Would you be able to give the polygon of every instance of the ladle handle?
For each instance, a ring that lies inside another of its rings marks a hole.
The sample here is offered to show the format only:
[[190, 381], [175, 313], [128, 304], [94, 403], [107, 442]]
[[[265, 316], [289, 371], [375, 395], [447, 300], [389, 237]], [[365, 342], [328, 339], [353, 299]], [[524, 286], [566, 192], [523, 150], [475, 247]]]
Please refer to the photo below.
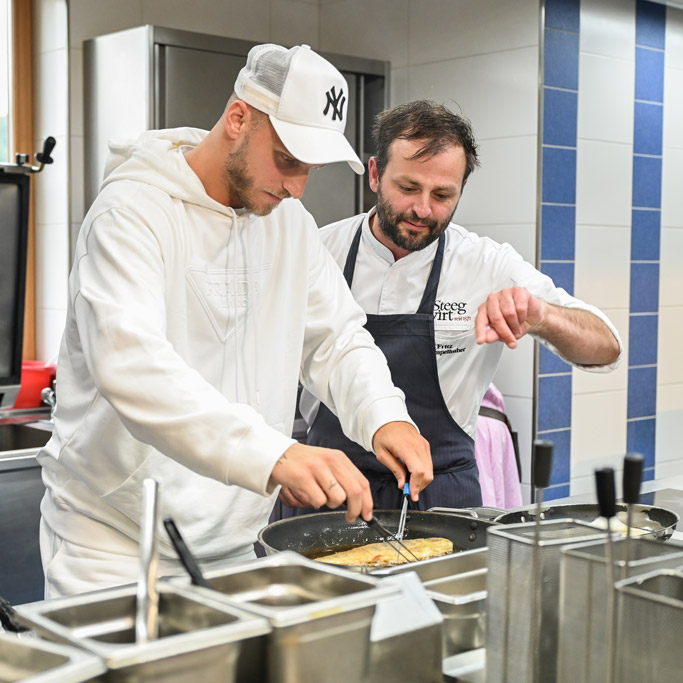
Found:
[[596, 490], [599, 510], [601, 516], [609, 520], [616, 515], [616, 499], [614, 475], [614, 469], [610, 467], [595, 470]]
[[159, 598], [156, 584], [158, 564], [157, 534], [156, 529], [158, 517], [158, 507], [157, 502], [158, 482], [154, 479], [148, 478], [143, 481], [142, 512], [140, 546], [140, 565], [137, 586], [136, 623], [135, 621], [136, 643], [146, 642], [158, 639], [158, 620]]
[[534, 450], [533, 459], [533, 485], [538, 489], [543, 489], [548, 487], [550, 480], [550, 475], [552, 466], [553, 442], [542, 440], [535, 440], [533, 450]]
[[163, 524], [180, 559], [184, 567], [190, 576], [193, 584], [201, 587], [210, 588], [210, 585], [204, 577], [196, 560], [183, 539], [173, 519], [171, 517], [164, 519]]
[[626, 454], [624, 459], [623, 480], [623, 502], [627, 504], [636, 504], [639, 502], [640, 488], [642, 479], [643, 461], [643, 456], [635, 453]]

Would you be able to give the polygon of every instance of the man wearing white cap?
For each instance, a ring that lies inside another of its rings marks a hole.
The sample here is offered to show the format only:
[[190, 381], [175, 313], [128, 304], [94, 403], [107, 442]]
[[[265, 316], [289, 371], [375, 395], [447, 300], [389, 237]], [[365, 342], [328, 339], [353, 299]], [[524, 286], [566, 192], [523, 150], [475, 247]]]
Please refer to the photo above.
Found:
[[[409, 470], [414, 499], [433, 478], [429, 448], [408, 417], [402, 392], [393, 386], [386, 361], [363, 326], [366, 317], [352, 299], [341, 273], [319, 239], [315, 222], [299, 201], [312, 168], [344, 160], [359, 174], [364, 168], [343, 135], [349, 92], [341, 73], [305, 45], [290, 49], [264, 44], [252, 49], [221, 119], [209, 132], [187, 128], [146, 132], [134, 143], [111, 143], [103, 185], [81, 228], [70, 278], [68, 316], [58, 362], [59, 389], [53, 437], [39, 455], [47, 491], [42, 503], [41, 542], [47, 598], [134, 581], [137, 574], [142, 482], [151, 476], [159, 481], [160, 517], [172, 516], [204, 569], [251, 557], [258, 530], [266, 524], [280, 484], [303, 505], [336, 507], [346, 501], [348, 519], [370, 518], [373, 504], [367, 481], [341, 451], [302, 445], [291, 439], [298, 380], [337, 413], [346, 432], [394, 472], [401, 487]], [[160, 575], [181, 571], [167, 537], [160, 535]]]

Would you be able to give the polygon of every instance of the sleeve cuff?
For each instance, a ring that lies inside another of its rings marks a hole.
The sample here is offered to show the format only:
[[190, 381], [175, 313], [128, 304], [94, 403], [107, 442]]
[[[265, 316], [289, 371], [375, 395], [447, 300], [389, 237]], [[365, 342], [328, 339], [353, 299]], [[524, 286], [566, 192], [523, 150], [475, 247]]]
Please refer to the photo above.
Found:
[[381, 399], [375, 401], [366, 408], [364, 419], [361, 429], [361, 434], [363, 441], [363, 446], [367, 451], [374, 452], [372, 446], [373, 438], [378, 429], [390, 422], [407, 422], [418, 428], [410, 417], [407, 411], [404, 400], [400, 397], [394, 396]]

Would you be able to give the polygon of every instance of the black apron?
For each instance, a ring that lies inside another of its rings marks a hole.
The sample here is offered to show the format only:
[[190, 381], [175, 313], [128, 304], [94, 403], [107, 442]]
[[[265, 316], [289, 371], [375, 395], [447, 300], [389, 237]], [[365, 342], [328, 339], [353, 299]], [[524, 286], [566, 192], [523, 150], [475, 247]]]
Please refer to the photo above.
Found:
[[[412, 508], [423, 510], [433, 507], [465, 507], [482, 505], [482, 500], [475, 457], [474, 440], [455, 422], [445, 403], [438, 379], [433, 314], [443, 257], [445, 235], [441, 234], [433, 264], [419, 308], [415, 314], [367, 315], [366, 328], [386, 357], [394, 384], [404, 392], [409, 414], [430, 446], [434, 472], [434, 481], [421, 492], [418, 503], [409, 502]], [[346, 437], [336, 416], [322, 403], [308, 434], [306, 444], [342, 450], [370, 481], [375, 509], [395, 509], [401, 507], [403, 496], [394, 476], [374, 455]], [[351, 287], [362, 230], [361, 222], [348, 253], [344, 273], [347, 284]]]

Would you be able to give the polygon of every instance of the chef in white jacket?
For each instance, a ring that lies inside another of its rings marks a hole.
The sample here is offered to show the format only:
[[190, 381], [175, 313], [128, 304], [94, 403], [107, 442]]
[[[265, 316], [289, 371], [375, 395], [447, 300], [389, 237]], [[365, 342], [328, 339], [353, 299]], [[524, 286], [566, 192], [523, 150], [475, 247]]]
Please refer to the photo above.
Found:
[[[522, 336], [529, 334], [571, 364], [587, 370], [610, 371], [621, 357], [622, 345], [615, 327], [601, 311], [556, 287], [552, 280], [525, 261], [512, 247], [475, 234], [451, 222], [469, 175], [478, 164], [477, 147], [469, 122], [438, 103], [422, 100], [403, 104], [379, 114], [374, 128], [378, 154], [369, 161], [369, 186], [377, 195], [377, 206], [368, 213], [348, 218], [321, 229], [322, 239], [342, 270], [354, 296], [368, 315], [367, 327], [387, 358], [395, 384], [405, 391], [409, 413], [431, 445], [434, 479], [417, 503], [417, 508], [480, 506], [481, 496], [474, 451], [477, 417], [482, 398], [494, 375], [504, 346], [514, 349]], [[302, 412], [309, 425], [307, 444], [342, 449], [370, 480], [376, 508], [399, 508], [402, 496], [390, 471], [343, 430], [333, 410], [307, 393], [302, 396]]]
[[[338, 413], [347, 433], [394, 471], [399, 486], [408, 466], [417, 495], [432, 479], [429, 447], [410, 420], [402, 392], [393, 386], [385, 359], [363, 327], [365, 318], [320, 239], [316, 224], [299, 201], [312, 168], [344, 160], [359, 174], [364, 168], [343, 135], [349, 92], [342, 74], [309, 48], [262, 45], [252, 49], [222, 116], [210, 132], [187, 128], [146, 132], [135, 142], [111, 143], [104, 181], [79, 233], [70, 280], [67, 322], [58, 360], [58, 394], [53, 437], [39, 455], [45, 485], [40, 534], [47, 598], [130, 582], [136, 579], [143, 479], [158, 479], [161, 517], [171, 515], [204, 568], [252, 557], [257, 531], [266, 524], [281, 484], [306, 505], [335, 507], [346, 501], [348, 519], [372, 516], [368, 482], [340, 451], [301, 445], [290, 437], [299, 379]], [[181, 571], [168, 539], [160, 532], [160, 574]]]

